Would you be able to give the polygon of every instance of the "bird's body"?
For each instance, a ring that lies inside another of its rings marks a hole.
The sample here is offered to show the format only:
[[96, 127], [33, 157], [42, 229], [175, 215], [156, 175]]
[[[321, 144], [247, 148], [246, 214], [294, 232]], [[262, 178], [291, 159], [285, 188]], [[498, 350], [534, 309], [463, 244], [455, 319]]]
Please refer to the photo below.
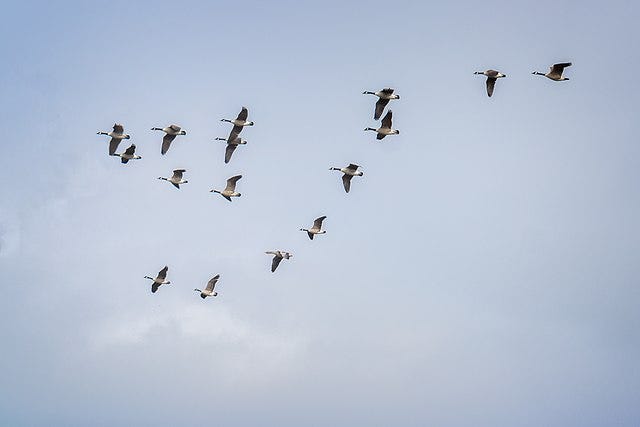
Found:
[[370, 127], [363, 129], [366, 131], [373, 131], [377, 133], [377, 139], [380, 140], [389, 135], [396, 135], [400, 133], [399, 130], [392, 129], [392, 114], [393, 114], [391, 110], [389, 110], [382, 120], [381, 125], [378, 129], [370, 128]]
[[231, 131], [228, 140], [235, 140], [245, 126], [253, 126], [255, 122], [247, 120], [248, 116], [248, 110], [246, 107], [242, 107], [241, 111], [238, 115], [237, 118], [232, 120], [228, 119], [221, 119], [221, 121], [226, 122], [232, 123], [234, 126]]
[[374, 115], [374, 120], [378, 120], [381, 116], [386, 106], [390, 100], [395, 99], [400, 99], [399, 95], [394, 94], [394, 89], [390, 88], [385, 88], [377, 92], [365, 91], [364, 90], [363, 94], [369, 94], [377, 96], [379, 98], [376, 104]]
[[224, 162], [229, 163], [233, 153], [238, 146], [247, 144], [247, 141], [237, 136], [233, 139], [216, 137], [215, 140], [226, 141], [227, 145], [225, 152], [225, 157]]
[[206, 288], [203, 290], [198, 289], [194, 289], [194, 291], [200, 292], [200, 296], [203, 300], [207, 297], [214, 297], [218, 295], [218, 293], [214, 291], [215, 286], [220, 277], [220, 275], [218, 274], [208, 281]]
[[487, 77], [486, 83], [487, 93], [490, 98], [492, 96], [497, 79], [500, 78], [506, 77], [506, 75], [495, 70], [490, 69], [483, 72], [478, 71], [473, 73], [476, 74], [483, 75]]
[[227, 179], [227, 183], [225, 189], [221, 191], [214, 189], [210, 190], [210, 192], [218, 193], [226, 199], [231, 202], [231, 197], [240, 197], [242, 194], [235, 191], [237, 181], [242, 178], [242, 175], [237, 175]]
[[170, 147], [174, 139], [179, 135], [186, 135], [186, 131], [179, 126], [174, 124], [163, 128], [154, 127], [150, 130], [155, 130], [164, 132], [166, 134], [163, 138], [161, 150], [162, 155], [166, 154]]
[[166, 278], [168, 270], [168, 266], [165, 266], [162, 270], [161, 269], [155, 279], [149, 276], [144, 276], [144, 278], [152, 280], [152, 293], [155, 293], [158, 289], [160, 285], [166, 284], [170, 284], [171, 282], [166, 280]]
[[158, 177], [158, 179], [167, 181], [169, 182], [177, 188], [180, 189], [180, 185], [188, 183], [188, 181], [183, 179], [183, 175], [186, 170], [184, 169], [177, 169], [173, 171], [173, 175], [169, 178], [163, 177]]
[[275, 272], [275, 271], [282, 260], [283, 259], [288, 259], [294, 256], [290, 253], [285, 251], [275, 250], [277, 251], [270, 251], [264, 252], [267, 254], [274, 255], [274, 258], [272, 259], [271, 272]]
[[119, 124], [114, 124], [112, 132], [108, 132], [100, 131], [96, 134], [102, 135], [106, 135], [111, 137], [108, 151], [110, 155], [114, 155], [120, 143], [123, 139], [130, 139], [130, 135], [124, 133], [124, 129], [123, 125]]
[[315, 219], [313, 225], [310, 229], [305, 229], [301, 228], [300, 231], [303, 231], [307, 232], [308, 236], [312, 241], [314, 237], [314, 235], [321, 234], [325, 234], [326, 232], [325, 230], [321, 230], [322, 225], [323, 221], [326, 217], [327, 216], [322, 216]]
[[551, 66], [549, 72], [545, 74], [537, 71], [532, 72], [532, 74], [537, 75], [541, 75], [555, 81], [562, 81], [569, 80], [569, 78], [563, 76], [564, 69], [572, 65], [569, 61], [568, 63], [557, 63]]
[[330, 170], [336, 170], [341, 172], [345, 175], [342, 176], [343, 185], [346, 192], [349, 193], [350, 189], [351, 179], [355, 176], [363, 176], [363, 172], [357, 170], [359, 166], [355, 164], [349, 164], [348, 166], [343, 168], [331, 167]]
[[124, 164], [128, 163], [129, 160], [139, 159], [143, 158], [140, 156], [135, 154], [135, 150], [136, 148], [135, 144], [133, 144], [122, 153], [114, 153], [113, 156], [116, 156], [121, 158], [121, 162]]

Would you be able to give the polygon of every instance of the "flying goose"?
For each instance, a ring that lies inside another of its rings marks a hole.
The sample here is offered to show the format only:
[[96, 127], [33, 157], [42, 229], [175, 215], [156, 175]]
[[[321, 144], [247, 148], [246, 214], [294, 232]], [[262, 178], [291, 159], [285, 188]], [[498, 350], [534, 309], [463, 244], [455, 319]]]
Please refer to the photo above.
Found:
[[375, 95], [379, 98], [376, 104], [374, 116], [374, 120], [378, 120], [381, 116], [386, 106], [390, 100], [395, 99], [400, 99], [399, 95], [394, 94], [394, 89], [390, 88], [385, 88], [381, 90], [376, 92], [364, 91], [363, 94], [370, 94]]
[[229, 163], [233, 153], [238, 145], [243, 145], [247, 144], [247, 141], [237, 136], [233, 139], [227, 138], [216, 137], [215, 140], [226, 141], [227, 145], [225, 152], [225, 157], [224, 162]]
[[136, 144], [133, 144], [122, 153], [117, 153], [113, 154], [113, 156], [117, 156], [121, 158], [121, 162], [124, 164], [128, 163], [129, 160], [136, 159], [141, 159], [142, 157], [138, 155], [135, 155]]
[[283, 251], [277, 250], [275, 251], [268, 251], [264, 253], [274, 255], [274, 258], [272, 259], [271, 272], [275, 272], [275, 271], [282, 260], [283, 259], [288, 259], [294, 256], [291, 253]]
[[186, 135], [186, 131], [181, 129], [179, 125], [172, 124], [172, 125], [162, 128], [155, 127], [150, 130], [157, 130], [165, 132], [166, 135], [163, 138], [161, 153], [163, 155], [165, 155], [169, 149], [172, 142], [177, 135]]
[[189, 181], [181, 179], [183, 178], [183, 173], [187, 171], [184, 169], [177, 169], [172, 172], [173, 173], [172, 177], [168, 178], [164, 177], [158, 177], [158, 179], [167, 181], [169, 182], [177, 188], [180, 189], [180, 184], [185, 184]]
[[305, 229], [301, 228], [300, 231], [305, 231], [308, 235], [311, 240], [313, 240], [315, 234], [324, 234], [327, 232], [324, 230], [321, 231], [322, 223], [326, 216], [322, 216], [315, 219], [313, 225], [310, 229]]
[[381, 127], [377, 129], [372, 128], [368, 127], [363, 130], [367, 131], [369, 130], [377, 132], [377, 139], [380, 140], [384, 138], [385, 136], [389, 135], [400, 134], [399, 130], [392, 129], [392, 112], [393, 111], [389, 110], [382, 120], [381, 123]]
[[205, 289], [206, 290], [201, 290], [196, 288], [194, 291], [200, 292], [200, 296], [203, 300], [204, 299], [209, 296], [213, 296], [214, 297], [218, 295], [218, 293], [214, 291], [215, 286], [220, 277], [220, 275], [218, 274], [209, 280]]
[[248, 111], [246, 107], [242, 107], [241, 111], [238, 115], [236, 119], [232, 120], [226, 119], [221, 119], [221, 121], [226, 122], [232, 123], [234, 125], [228, 139], [233, 140], [236, 138], [245, 126], [253, 126], [255, 122], [251, 121], [247, 121], [248, 115]]
[[221, 195], [226, 199], [231, 202], [232, 201], [231, 197], [240, 197], [242, 193], [237, 193], [235, 190], [237, 181], [242, 178], [242, 175], [235, 175], [237, 176], [230, 177], [227, 181], [226, 188], [222, 191], [214, 189], [210, 190], [210, 192], [217, 193]]
[[126, 139], [130, 139], [130, 135], [124, 133], [124, 128], [122, 124], [115, 123], [113, 127], [113, 131], [106, 133], [108, 132], [100, 131], [96, 133], [99, 135], [106, 135], [111, 137], [109, 148], [109, 155], [114, 155], [121, 140]]
[[171, 282], [166, 280], [167, 270], [168, 272], [168, 266], [166, 266], [161, 270], [159, 271], [157, 276], [155, 279], [151, 277], [147, 276], [144, 276], [145, 279], [149, 279], [153, 281], [152, 286], [152, 293], [155, 293], [158, 289], [160, 285], [166, 284], [170, 284]]
[[342, 176], [343, 185], [346, 192], [349, 193], [350, 189], [351, 179], [355, 176], [363, 176], [363, 171], [356, 171], [360, 166], [354, 164], [350, 164], [344, 168], [331, 167], [330, 170], [336, 170], [341, 172], [345, 175]]
[[478, 75], [483, 75], [487, 77], [486, 83], [487, 93], [490, 98], [493, 93], [495, 84], [497, 79], [500, 78], [506, 77], [506, 75], [497, 71], [489, 69], [483, 72], [477, 71], [473, 73]]
[[537, 71], [532, 72], [532, 74], [537, 75], [541, 75], [555, 81], [562, 81], [570, 79], [562, 75], [565, 68], [570, 66], [573, 64], [569, 62], [567, 63], [557, 63], [551, 66], [549, 72], [545, 74]]

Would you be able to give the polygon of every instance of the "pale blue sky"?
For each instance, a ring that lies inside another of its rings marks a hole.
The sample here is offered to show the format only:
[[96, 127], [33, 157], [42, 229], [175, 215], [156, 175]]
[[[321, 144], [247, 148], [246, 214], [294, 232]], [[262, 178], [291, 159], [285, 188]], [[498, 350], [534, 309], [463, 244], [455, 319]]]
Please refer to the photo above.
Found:
[[[3, 6], [0, 125], [5, 131], [0, 162], [7, 182], [0, 189], [0, 425], [421, 426], [637, 426], [640, 421], [639, 245], [640, 179], [637, 114], [640, 96], [637, 74], [640, 7], [636, 2], [416, 2], [184, 2], [17, 2]], [[377, 143], [371, 131], [374, 98], [360, 92], [394, 86], [402, 99], [391, 103], [399, 135]], [[224, 146], [212, 140], [230, 130], [219, 118], [233, 116], [246, 104], [256, 125], [243, 132], [249, 144], [237, 149], [230, 164], [223, 164]], [[122, 122], [144, 159], [124, 166], [106, 155], [108, 139], [94, 133]], [[182, 125], [189, 134], [177, 139], [166, 157], [159, 156], [161, 135], [148, 129], [172, 123]], [[238, 172], [244, 175], [237, 188], [244, 195], [232, 203], [207, 192]], [[568, 82], [557, 83], [531, 74], [559, 61], [572, 61]], [[365, 172], [345, 195], [338, 174], [328, 167], [359, 163]], [[172, 284], [152, 295], [144, 275], [155, 273], [167, 263]], [[489, 68], [505, 72], [490, 100], [476, 71]], [[218, 298], [202, 301], [192, 289], [221, 273]], [[155, 178], [186, 167], [189, 183], [179, 191]], [[311, 241], [298, 230], [325, 214], [327, 234]], [[296, 254], [272, 275], [266, 250], [279, 248]]]

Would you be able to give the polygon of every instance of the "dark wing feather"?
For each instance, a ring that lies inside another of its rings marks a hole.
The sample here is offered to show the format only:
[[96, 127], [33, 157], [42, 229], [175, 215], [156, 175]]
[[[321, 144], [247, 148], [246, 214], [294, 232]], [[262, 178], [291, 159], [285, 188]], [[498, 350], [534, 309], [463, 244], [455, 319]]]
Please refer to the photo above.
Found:
[[359, 165], [354, 164], [350, 164], [347, 166], [347, 170], [348, 169], [355, 171], [359, 168]]
[[167, 274], [168, 268], [168, 266], [165, 266], [164, 268], [159, 271], [157, 278], [163, 280], [165, 279]]
[[350, 189], [351, 179], [352, 179], [352, 175], [350, 175], [344, 174], [342, 177], [343, 185], [346, 192], [349, 193]]
[[383, 98], [379, 98], [377, 102], [376, 102], [374, 118], [376, 120], [378, 120], [381, 116], [384, 110], [384, 109], [389, 102], [391, 100]]
[[495, 85], [497, 79], [495, 78], [488, 77], [486, 81], [486, 85], [487, 91], [488, 96], [491, 97], [493, 93]]
[[323, 216], [319, 217], [314, 220], [313, 227], [319, 230], [321, 229], [322, 225], [323, 222], [326, 217], [327, 216]]
[[314, 236], [314, 234], [310, 232], [307, 232], [310, 239], [311, 240], [313, 240]]
[[206, 289], [209, 291], [213, 291], [217, 282], [219, 279], [220, 275], [216, 275], [212, 279], [211, 278], [207, 284]]
[[114, 124], [113, 128], [113, 132], [119, 134], [123, 134], [124, 132], [124, 130], [123, 125], [119, 124]]
[[129, 155], [134, 155], [136, 147], [135, 144], [133, 144], [125, 150], [124, 154]]
[[122, 139], [112, 138], [111, 138], [109, 146], [109, 155], [113, 155], [115, 154], [119, 144], [120, 144], [121, 140]]
[[176, 135], [166, 134], [163, 138], [161, 153], [162, 155], [166, 154], [169, 149], [172, 142], [176, 137]]
[[389, 110], [382, 120], [382, 127], [383, 127], [391, 129], [392, 127], [392, 112], [393, 111]]
[[276, 256], [273, 257], [271, 268], [271, 272], [275, 272], [282, 259], [282, 257]]
[[225, 157], [224, 162], [227, 163], [230, 161], [233, 153], [237, 147], [237, 145], [233, 144], [227, 144], [227, 146], [225, 152]]
[[384, 134], [377, 134], [377, 140], [380, 140], [386, 137], [386, 135]]
[[232, 141], [236, 139], [242, 130], [244, 128], [241, 126], [237, 126], [235, 124], [231, 131], [228, 138], [228, 141]]
[[154, 282], [152, 285], [152, 293], [155, 293], [158, 289], [160, 285], [160, 284]]
[[241, 112], [238, 114], [237, 119], [237, 120], [246, 121], [248, 117], [248, 111], [246, 107], [242, 107]]

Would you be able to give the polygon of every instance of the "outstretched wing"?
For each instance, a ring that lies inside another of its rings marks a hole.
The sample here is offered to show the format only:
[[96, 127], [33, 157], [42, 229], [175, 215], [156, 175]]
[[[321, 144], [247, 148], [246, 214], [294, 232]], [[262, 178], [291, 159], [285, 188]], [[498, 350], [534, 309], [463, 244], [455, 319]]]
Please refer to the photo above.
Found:
[[322, 225], [323, 222], [326, 217], [327, 216], [322, 216], [320, 217], [315, 219], [313, 224], [313, 228], [319, 230], [321, 229]]
[[273, 257], [271, 268], [271, 272], [275, 272], [275, 271], [282, 260], [282, 257], [276, 256]]
[[183, 174], [183, 173], [187, 171], [184, 169], [177, 169], [173, 171], [173, 174], [172, 179], [175, 180], [179, 181], [182, 180]]
[[152, 293], [154, 293], [158, 290], [159, 286], [161, 285], [155, 282], [153, 282], [152, 287]]
[[242, 178], [242, 175], [237, 175], [232, 177], [227, 180], [227, 184], [225, 190], [225, 191], [229, 191], [234, 192], [235, 190], [237, 181]]
[[390, 95], [393, 94], [394, 90], [395, 89], [389, 88], [385, 88], [380, 91], [386, 95]]
[[181, 129], [181, 127], [177, 125], [173, 124], [168, 127], [171, 129], [172, 129], [172, 131], [176, 132], [176, 133], [180, 131]]
[[157, 279], [162, 280], [164, 280], [166, 277], [168, 269], [168, 266], [165, 266], [164, 268], [160, 270], [158, 274]]
[[237, 145], [235, 144], [227, 144], [227, 146], [225, 152], [225, 157], [224, 162], [227, 163], [230, 161], [233, 153], [237, 147]]
[[243, 128], [243, 126], [234, 125], [234, 126], [231, 131], [228, 138], [228, 141], [232, 141], [236, 139], [239, 135]]
[[109, 145], [109, 155], [114, 155], [119, 145], [122, 140], [117, 138], [111, 138]]
[[349, 193], [350, 189], [351, 180], [353, 176], [351, 175], [344, 174], [342, 177], [343, 185], [346, 192]]
[[355, 164], [349, 164], [346, 169], [347, 169], [351, 170], [355, 172], [360, 166]]
[[163, 138], [161, 153], [162, 155], [166, 154], [169, 149], [172, 142], [176, 137], [176, 135], [168, 134], [166, 134]]
[[495, 85], [497, 79], [496, 78], [488, 77], [486, 81], [486, 85], [487, 91], [488, 96], [491, 97], [493, 93]]
[[206, 290], [211, 291], [213, 291], [217, 282], [219, 279], [220, 275], [218, 274], [209, 280], [208, 284], [207, 282]]
[[242, 107], [241, 112], [238, 114], [237, 119], [237, 120], [242, 121], [246, 121], [248, 117], [248, 111], [246, 107]]
[[384, 109], [389, 102], [390, 100], [387, 98], [379, 98], [377, 102], [376, 102], [374, 118], [376, 120], [378, 120], [381, 116], [384, 110]]
[[114, 124], [113, 128], [113, 132], [117, 134], [122, 134], [124, 133], [124, 129], [123, 125], [119, 124]]
[[127, 155], [134, 155], [136, 147], [135, 144], [132, 144], [130, 147], [125, 150], [124, 154]]
[[568, 67], [572, 65], [573, 64], [569, 62], [567, 63], [560, 63], [554, 64], [551, 68], [551, 73], [561, 75], [563, 72], [564, 68]]
[[392, 127], [392, 112], [393, 111], [389, 110], [382, 120], [382, 127], [391, 129]]

